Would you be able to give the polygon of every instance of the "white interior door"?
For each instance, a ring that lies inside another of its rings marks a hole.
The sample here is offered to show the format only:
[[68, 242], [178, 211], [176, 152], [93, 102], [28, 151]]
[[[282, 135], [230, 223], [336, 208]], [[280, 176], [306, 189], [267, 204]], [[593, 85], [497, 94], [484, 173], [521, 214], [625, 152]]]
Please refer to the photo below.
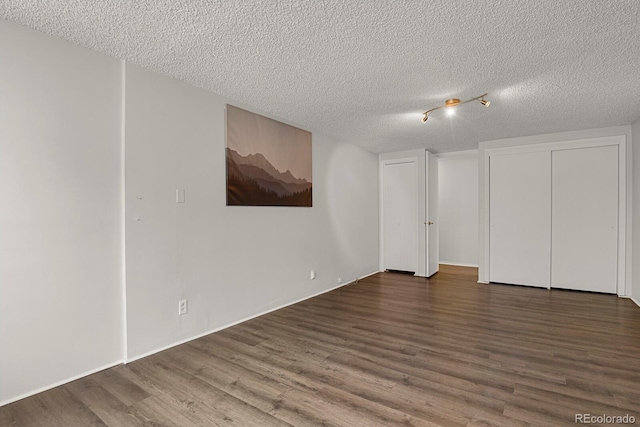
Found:
[[383, 165], [383, 214], [384, 268], [390, 270], [397, 270], [415, 272], [417, 260], [417, 165], [415, 161], [398, 163], [388, 163]]
[[435, 155], [427, 151], [426, 162], [427, 171], [426, 176], [427, 181], [426, 184], [427, 193], [426, 198], [426, 242], [426, 276], [429, 277], [439, 271], [439, 232], [438, 209], [438, 159]]
[[494, 282], [546, 287], [550, 286], [551, 229], [551, 153], [547, 151], [514, 154], [492, 155], [489, 161], [489, 215], [490, 219], [489, 242], [489, 280]]
[[618, 261], [617, 257], [618, 243], [618, 145], [554, 151], [552, 153], [552, 263], [551, 287], [560, 288], [611, 293], [616, 293]]

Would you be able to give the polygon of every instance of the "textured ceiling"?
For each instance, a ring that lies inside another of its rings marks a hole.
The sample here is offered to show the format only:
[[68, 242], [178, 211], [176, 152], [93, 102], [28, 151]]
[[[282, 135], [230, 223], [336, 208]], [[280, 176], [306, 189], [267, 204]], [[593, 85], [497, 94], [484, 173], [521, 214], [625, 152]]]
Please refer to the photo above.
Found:
[[[0, 0], [0, 17], [181, 79], [287, 120], [309, 130], [326, 134], [378, 153], [422, 147], [438, 153], [476, 148], [479, 141], [519, 136], [629, 124], [640, 116], [640, 1], [634, 0], [441, 0], [421, 1], [275, 0], [271, 1], [119, 0]], [[483, 108], [476, 102], [458, 107], [454, 118], [437, 111], [425, 125], [420, 122], [421, 113], [451, 97], [470, 98], [489, 91], [490, 109]]]

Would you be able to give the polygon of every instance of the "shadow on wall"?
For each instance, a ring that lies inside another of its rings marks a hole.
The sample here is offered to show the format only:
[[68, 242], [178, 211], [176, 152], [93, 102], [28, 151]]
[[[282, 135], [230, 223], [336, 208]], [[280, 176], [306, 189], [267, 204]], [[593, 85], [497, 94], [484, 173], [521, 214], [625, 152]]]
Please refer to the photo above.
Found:
[[[331, 228], [338, 244], [334, 250], [339, 251], [339, 258], [345, 260], [346, 264], [364, 265], [372, 256], [375, 261], [372, 266], [372, 271], [377, 270], [378, 244], [378, 212], [379, 208], [377, 186], [371, 186], [372, 181], [378, 183], [378, 155], [371, 154], [371, 164], [366, 168], [362, 168], [362, 150], [354, 146], [342, 145], [334, 148], [329, 154], [327, 161], [327, 171], [325, 187], [327, 191], [323, 193], [314, 193], [319, 206], [325, 209], [330, 206], [327, 217], [331, 220]], [[362, 238], [363, 234], [369, 237], [371, 241], [370, 245], [371, 253], [364, 254]], [[322, 195], [326, 195], [326, 200], [318, 200]], [[375, 233], [370, 232], [375, 229]]]

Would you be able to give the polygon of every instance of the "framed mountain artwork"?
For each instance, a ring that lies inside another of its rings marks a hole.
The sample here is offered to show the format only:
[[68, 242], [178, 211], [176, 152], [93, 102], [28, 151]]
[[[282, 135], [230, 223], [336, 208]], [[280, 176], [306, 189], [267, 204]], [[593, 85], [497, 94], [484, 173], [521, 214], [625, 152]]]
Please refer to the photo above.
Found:
[[226, 109], [226, 161], [227, 183], [227, 206], [289, 206], [312, 207], [312, 133], [227, 104]]

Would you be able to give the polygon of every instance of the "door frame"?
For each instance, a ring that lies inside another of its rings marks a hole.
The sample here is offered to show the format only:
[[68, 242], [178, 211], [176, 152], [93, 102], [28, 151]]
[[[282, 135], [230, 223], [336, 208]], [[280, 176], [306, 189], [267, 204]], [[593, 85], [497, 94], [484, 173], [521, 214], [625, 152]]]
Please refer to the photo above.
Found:
[[425, 196], [426, 192], [425, 185], [425, 179], [426, 169], [425, 165], [426, 157], [426, 150], [422, 149], [379, 154], [379, 265], [379, 271], [385, 271], [384, 255], [384, 165], [397, 163], [416, 162], [417, 169], [416, 184], [417, 196], [416, 213], [416, 229], [418, 233], [416, 256], [417, 255], [415, 276], [425, 276], [426, 272], [425, 266], [426, 262], [425, 241], [424, 237], [426, 232], [425, 228]]
[[614, 145], [618, 146], [618, 257], [617, 280], [617, 296], [628, 296], [628, 287], [626, 277], [627, 215], [627, 176], [626, 135], [620, 135], [608, 136], [524, 145], [483, 149], [484, 155], [482, 160], [484, 164], [483, 189], [484, 204], [483, 208], [484, 220], [480, 225], [484, 232], [483, 246], [484, 250], [484, 267], [482, 276], [477, 280], [481, 283], [489, 283], [490, 257], [490, 244], [489, 240], [490, 220], [489, 192], [490, 188], [489, 175], [489, 163], [491, 155], [525, 153], [529, 152], [550, 151], [596, 147]]
[[[425, 168], [425, 209], [423, 225], [424, 225], [425, 253], [425, 277], [431, 277], [439, 271], [439, 265], [440, 261], [439, 254], [439, 180], [439, 161], [438, 156], [426, 150]], [[433, 221], [434, 225], [428, 225], [428, 221]]]

